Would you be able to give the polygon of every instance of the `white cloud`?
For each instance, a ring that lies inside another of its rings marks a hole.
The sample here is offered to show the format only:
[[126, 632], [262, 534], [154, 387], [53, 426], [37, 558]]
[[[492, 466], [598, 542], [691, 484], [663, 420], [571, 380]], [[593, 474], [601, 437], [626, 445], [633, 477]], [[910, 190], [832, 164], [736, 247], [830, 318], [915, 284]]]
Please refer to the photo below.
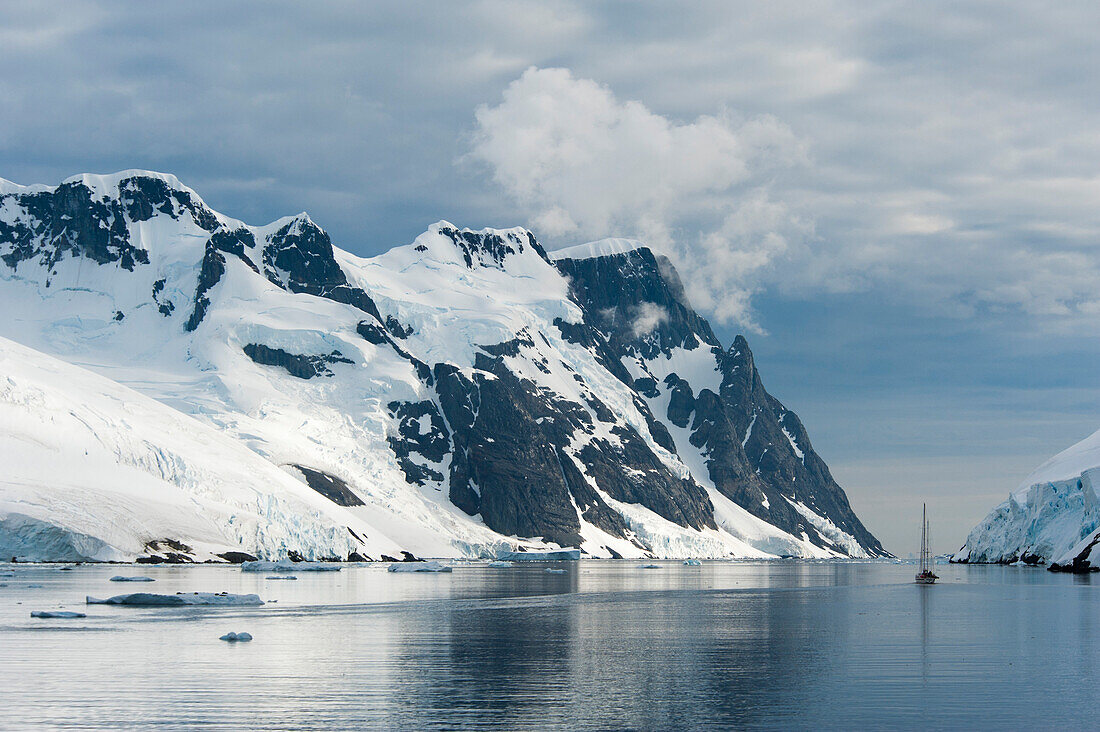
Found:
[[762, 189], [767, 174], [806, 160], [805, 146], [786, 125], [771, 116], [738, 121], [729, 114], [704, 115], [684, 124], [652, 112], [640, 102], [619, 100], [609, 88], [590, 80], [577, 78], [568, 70], [531, 68], [506, 88], [500, 105], [478, 107], [470, 158], [488, 166], [495, 182], [521, 206], [539, 235], [561, 242], [615, 235], [637, 237], [673, 257], [680, 268], [706, 275], [688, 279], [689, 294], [719, 319], [754, 327], [749, 306], [754, 276], [787, 250], [789, 236], [799, 230], [783, 206], [770, 202]]
[[633, 319], [630, 326], [635, 337], [642, 337], [652, 332], [662, 323], [667, 321], [669, 317], [666, 309], [654, 303], [643, 302], [633, 310]]

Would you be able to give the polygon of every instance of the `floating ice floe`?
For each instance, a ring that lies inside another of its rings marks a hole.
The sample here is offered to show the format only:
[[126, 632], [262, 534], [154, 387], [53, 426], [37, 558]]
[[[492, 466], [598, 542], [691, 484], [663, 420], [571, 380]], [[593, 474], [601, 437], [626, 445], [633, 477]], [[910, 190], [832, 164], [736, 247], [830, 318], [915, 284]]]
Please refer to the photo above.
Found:
[[267, 580], [289, 580], [293, 581], [299, 579], [294, 575], [286, 575], [280, 576], [277, 575], [273, 576], [268, 576], [264, 578]]
[[437, 573], [452, 572], [452, 567], [440, 563], [436, 561], [429, 561], [427, 562], [412, 562], [392, 564], [388, 567], [388, 572], [417, 573]]
[[655, 564], [647, 564], [641, 566], [641, 569], [659, 569], [663, 568], [659, 565]]
[[247, 632], [242, 632], [238, 633], [234, 632], [229, 632], [218, 639], [229, 642], [247, 642], [252, 640], [253, 638], [251, 634]]
[[136, 606], [174, 606], [197, 605], [232, 606], [252, 606], [265, 604], [257, 594], [207, 593], [178, 593], [174, 595], [169, 595], [150, 593], [134, 593], [114, 596], [107, 599], [100, 599], [89, 596], [86, 599], [87, 604], [102, 604]]
[[70, 611], [32, 611], [30, 617], [46, 619], [64, 619], [85, 618], [87, 614], [83, 613]]
[[59, 567], [58, 571], [71, 571], [75, 568], [69, 566]]
[[497, 559], [508, 561], [560, 561], [564, 560], [571, 561], [580, 559], [581, 550], [574, 548], [556, 550], [546, 550], [512, 551], [500, 553]]
[[307, 562], [295, 562], [288, 560], [278, 561], [248, 561], [241, 564], [241, 571], [246, 572], [302, 572], [341, 571], [342, 567], [338, 564]]
[[507, 561], [500, 560], [496, 561], [489, 562], [487, 566], [493, 568], [503, 568], [512, 567], [514, 563]]
[[567, 572], [567, 570], [563, 569], [547, 568], [545, 571], [548, 573], [559, 574], [563, 574]]
[[690, 566], [700, 566], [701, 562], [697, 559], [687, 559], [683, 561], [683, 565]]
[[110, 578], [110, 582], [151, 582], [155, 581], [154, 579], [146, 576], [127, 576], [117, 575]]

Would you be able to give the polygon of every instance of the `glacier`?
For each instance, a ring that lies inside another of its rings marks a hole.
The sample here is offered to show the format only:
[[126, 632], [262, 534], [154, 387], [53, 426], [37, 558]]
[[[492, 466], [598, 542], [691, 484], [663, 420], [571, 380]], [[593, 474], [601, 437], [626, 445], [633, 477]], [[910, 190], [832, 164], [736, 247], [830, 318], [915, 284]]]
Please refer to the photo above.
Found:
[[53, 186], [0, 183], [0, 409], [0, 455], [11, 469], [0, 479], [0, 556], [53, 561], [180, 561], [393, 560], [412, 557], [493, 557], [511, 552], [575, 549], [590, 557], [830, 557], [887, 555], [854, 513], [795, 415], [765, 390], [743, 337], [726, 350], [690, 305], [672, 265], [638, 241], [611, 239], [547, 253], [526, 228], [468, 230], [440, 220], [411, 243], [367, 259], [343, 251], [304, 213], [254, 227], [213, 210], [172, 175], [132, 169], [109, 175], [79, 175]]
[[1013, 493], [970, 532], [963, 546], [952, 558], [953, 562], [1047, 564], [1051, 569], [1082, 572], [1100, 570], [1100, 435], [1098, 431], [1040, 465]]

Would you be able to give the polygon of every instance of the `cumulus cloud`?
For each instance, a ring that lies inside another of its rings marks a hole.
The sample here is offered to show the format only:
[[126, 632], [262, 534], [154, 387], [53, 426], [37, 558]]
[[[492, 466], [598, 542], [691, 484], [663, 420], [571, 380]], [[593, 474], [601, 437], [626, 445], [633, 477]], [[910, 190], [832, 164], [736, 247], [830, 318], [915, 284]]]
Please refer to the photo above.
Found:
[[536, 231], [552, 241], [563, 242], [614, 235], [637, 237], [673, 257], [680, 268], [706, 276], [688, 278], [689, 296], [718, 318], [754, 328], [750, 304], [756, 274], [786, 253], [790, 237], [804, 230], [782, 205], [769, 200], [765, 188], [769, 173], [805, 161], [805, 144], [784, 124], [771, 116], [740, 120], [727, 113], [700, 116], [687, 123], [656, 114], [639, 101], [624, 101], [598, 82], [575, 77], [569, 69], [531, 67], [505, 89], [499, 105], [478, 107], [469, 158], [487, 166], [495, 182], [523, 209]]

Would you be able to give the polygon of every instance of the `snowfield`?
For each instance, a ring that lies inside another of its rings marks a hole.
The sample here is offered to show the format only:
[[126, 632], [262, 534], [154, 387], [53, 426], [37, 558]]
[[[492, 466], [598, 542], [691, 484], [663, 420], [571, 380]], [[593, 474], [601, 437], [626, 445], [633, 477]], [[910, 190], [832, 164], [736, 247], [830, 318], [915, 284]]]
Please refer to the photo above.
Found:
[[[0, 556], [34, 560], [69, 560], [128, 561], [147, 552], [147, 542], [182, 536], [200, 559], [214, 558], [218, 552], [240, 551], [255, 555], [275, 555], [303, 547], [314, 554], [306, 558], [345, 557], [351, 550], [375, 554], [399, 552], [396, 544], [359, 518], [328, 502], [301, 482], [218, 431], [122, 385], [0, 337], [0, 465]], [[348, 525], [372, 542], [364, 547], [354, 540], [347, 530]]]
[[953, 556], [953, 561], [968, 562], [1049, 564], [1053, 567], [1072, 568], [1076, 562], [1079, 571], [1100, 568], [1100, 435], [1099, 431], [1040, 465], [1007, 500], [995, 508], [969, 535], [963, 547]]

